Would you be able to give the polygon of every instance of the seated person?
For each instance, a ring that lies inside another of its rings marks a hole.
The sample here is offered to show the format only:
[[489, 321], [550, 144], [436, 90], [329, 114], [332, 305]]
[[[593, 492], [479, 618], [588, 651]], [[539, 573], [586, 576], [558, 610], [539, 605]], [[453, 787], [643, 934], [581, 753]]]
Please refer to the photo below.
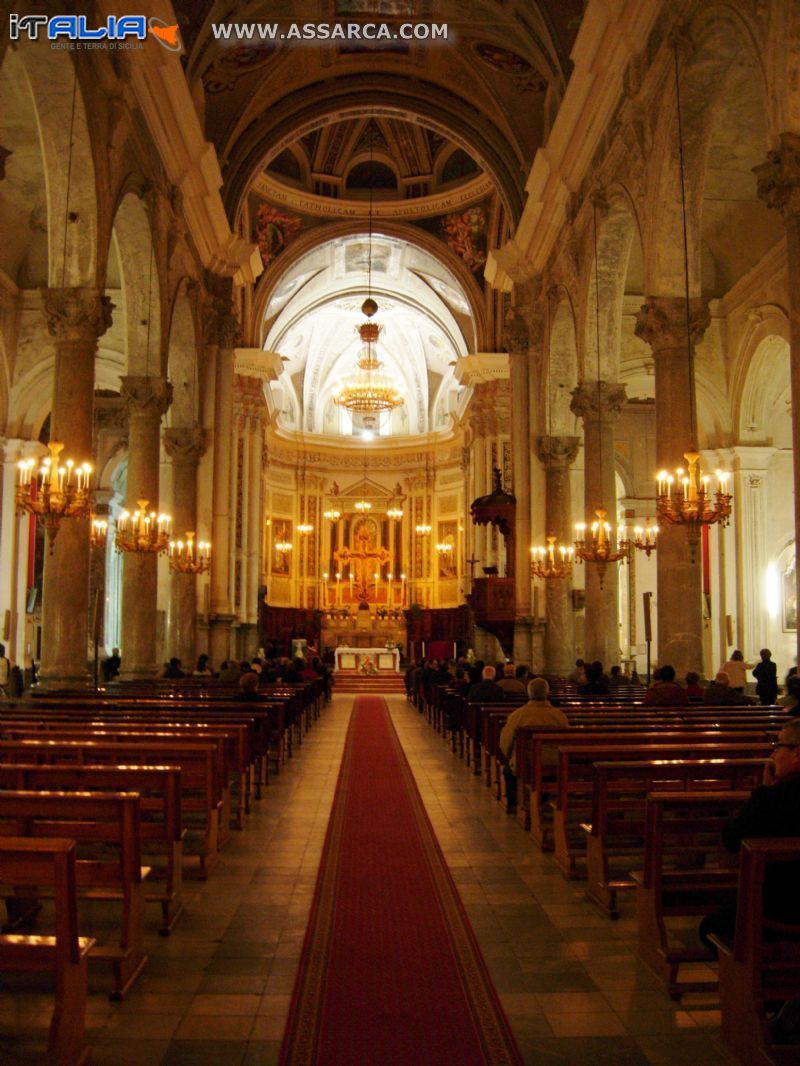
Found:
[[258, 690], [260, 682], [260, 675], [251, 669], [241, 674], [238, 684], [238, 692], [233, 695], [233, 699], [246, 700], [257, 700], [261, 698]]
[[686, 674], [685, 683], [685, 691], [689, 699], [703, 699], [705, 689], [700, 685], [700, 675], [696, 672], [691, 671]]
[[629, 687], [631, 682], [629, 678], [623, 674], [619, 665], [611, 666], [609, 681], [609, 684], [612, 689], [616, 688]]
[[185, 677], [181, 661], [178, 657], [172, 657], [166, 665], [161, 676], [166, 679], [180, 679]]
[[[771, 837], [800, 837], [800, 720], [793, 720], [783, 727], [764, 771], [763, 784], [755, 789], [740, 811], [728, 823], [722, 833], [722, 841], [729, 852], [739, 852], [743, 839]], [[798, 920], [798, 900], [800, 896], [800, 870], [795, 869], [796, 863], [781, 869], [780, 877], [766, 881], [764, 895], [764, 916], [774, 921], [796, 924]], [[732, 940], [735, 930], [736, 902], [734, 898], [702, 919], [699, 930], [700, 939], [716, 956], [716, 948], [707, 938], [713, 933], [727, 941]]]
[[666, 664], [658, 670], [658, 680], [648, 689], [643, 702], [645, 706], [682, 706], [688, 704], [688, 697], [685, 689], [675, 681], [675, 669], [670, 664]]
[[790, 716], [794, 716], [800, 713], [800, 679], [796, 675], [792, 675], [787, 679], [786, 690], [786, 694], [777, 700], [777, 704], [784, 707]]
[[719, 671], [715, 676], [714, 681], [710, 682], [704, 691], [703, 704], [714, 706], [750, 704], [752, 701], [744, 695], [741, 691], [731, 688], [728, 675], [725, 671]]
[[487, 665], [483, 668], [480, 681], [470, 686], [468, 697], [469, 701], [492, 702], [503, 702], [505, 695], [503, 690], [495, 681], [496, 673], [495, 666]]
[[575, 662], [575, 667], [568, 675], [567, 680], [578, 686], [586, 683], [585, 665], [584, 660], [579, 658]]
[[508, 662], [503, 665], [503, 678], [497, 682], [498, 687], [502, 689], [505, 694], [509, 696], [524, 694], [526, 693], [526, 686], [522, 681], [517, 678], [515, 664]]
[[600, 661], [595, 661], [585, 666], [585, 683], [578, 685], [578, 695], [606, 695], [610, 692], [608, 679], [604, 672], [603, 665]]
[[528, 701], [509, 715], [500, 735], [498, 756], [503, 764], [503, 772], [506, 785], [507, 813], [515, 813], [517, 801], [517, 788], [516, 765], [514, 751], [516, 734], [519, 729], [537, 726], [560, 728], [569, 728], [569, 722], [564, 713], [549, 702], [549, 684], [544, 678], [537, 677], [531, 680], [527, 687]]

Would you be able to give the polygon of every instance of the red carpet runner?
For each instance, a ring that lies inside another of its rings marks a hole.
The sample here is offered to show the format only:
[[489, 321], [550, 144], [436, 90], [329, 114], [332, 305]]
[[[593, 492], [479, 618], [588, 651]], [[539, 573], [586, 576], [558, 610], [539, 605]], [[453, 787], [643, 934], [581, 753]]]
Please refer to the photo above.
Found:
[[445, 863], [383, 699], [360, 696], [354, 706], [280, 1059], [282, 1066], [477, 1066], [522, 1063], [454, 884]]

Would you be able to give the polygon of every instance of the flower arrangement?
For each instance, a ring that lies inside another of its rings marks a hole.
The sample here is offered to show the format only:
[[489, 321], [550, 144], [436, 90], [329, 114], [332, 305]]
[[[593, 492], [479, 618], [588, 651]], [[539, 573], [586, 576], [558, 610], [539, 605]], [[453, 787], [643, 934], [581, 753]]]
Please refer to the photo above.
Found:
[[360, 665], [360, 673], [367, 675], [372, 675], [376, 673], [376, 668], [371, 656], [366, 656], [362, 661]]

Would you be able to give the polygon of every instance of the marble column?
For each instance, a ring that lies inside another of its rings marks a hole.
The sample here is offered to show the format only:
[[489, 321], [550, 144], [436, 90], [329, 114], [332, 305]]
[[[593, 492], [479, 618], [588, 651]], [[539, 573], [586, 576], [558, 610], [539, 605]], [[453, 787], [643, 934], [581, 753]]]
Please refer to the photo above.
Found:
[[[671, 471], [687, 465], [683, 454], [697, 443], [697, 427], [690, 398], [694, 393], [687, 334], [686, 305], [684, 297], [649, 297], [637, 316], [635, 334], [650, 345], [654, 353], [656, 414], [656, 468]], [[689, 552], [686, 528], [679, 525], [670, 526], [662, 522], [659, 526], [657, 556], [657, 663], [673, 665], [680, 677], [688, 670], [703, 672], [702, 652], [703, 640], [701, 552]], [[708, 327], [710, 319], [706, 301], [692, 298], [689, 309], [690, 344], [695, 345]]]
[[[166, 429], [162, 435], [165, 449], [172, 462], [173, 493], [171, 510], [174, 537], [182, 539], [189, 530], [196, 534], [195, 541], [209, 539], [197, 530], [197, 468], [205, 449], [205, 437], [201, 426]], [[177, 655], [181, 660], [185, 670], [193, 667], [196, 657], [197, 575], [173, 572], [170, 577], [170, 591], [167, 645], [170, 655]]]
[[[796, 571], [800, 568], [800, 479], [800, 134], [785, 131], [780, 136], [779, 147], [767, 154], [767, 162], [755, 169], [760, 197], [768, 207], [781, 212], [785, 226], [788, 267], [786, 279], [788, 293], [790, 336], [790, 374], [792, 425]], [[797, 653], [800, 657], [800, 627], [797, 629]]]
[[212, 335], [215, 341], [215, 390], [213, 439], [212, 554], [210, 593], [210, 653], [215, 667], [231, 655], [231, 626], [234, 619], [233, 590], [230, 562], [232, 557], [231, 524], [232, 493], [235, 488], [231, 477], [232, 461], [235, 457], [234, 414], [234, 349], [238, 334], [238, 322], [232, 313], [221, 304], [215, 316]]
[[[570, 483], [570, 468], [577, 456], [580, 441], [578, 437], [560, 436], [543, 436], [538, 439], [538, 456], [545, 470], [545, 535], [556, 535], [559, 545], [570, 546], [573, 540]], [[572, 668], [574, 660], [574, 615], [572, 599], [573, 583], [571, 577], [545, 580], [545, 607], [546, 621], [545, 644], [545, 663], [548, 673], [565, 677]]]
[[[604, 508], [614, 537], [616, 528], [616, 493], [614, 439], [614, 425], [625, 401], [625, 387], [617, 383], [589, 381], [581, 384], [572, 393], [571, 410], [584, 421], [584, 521], [589, 521], [597, 509]], [[619, 662], [618, 577], [618, 562], [607, 565], [602, 583], [598, 565], [589, 562], [585, 564], [585, 660], [590, 661], [600, 660], [606, 669]]]
[[529, 374], [528, 370], [530, 330], [515, 333], [513, 339], [505, 338], [509, 351], [510, 372], [513, 491], [516, 498], [515, 563], [515, 605], [517, 619], [531, 619], [530, 545], [531, 541], [531, 516], [530, 421]]
[[[766, 486], [769, 467], [778, 450], [773, 447], [737, 446], [731, 449], [733, 455], [736, 547], [736, 578], [737, 600], [735, 646], [743, 651], [746, 659], [757, 658], [758, 649], [768, 646], [769, 616], [765, 600], [764, 581], [769, 553], [770, 512]], [[727, 661], [727, 645], [719, 662]]]
[[[112, 303], [95, 288], [53, 288], [43, 290], [43, 307], [49, 331], [55, 339], [55, 367], [50, 439], [64, 444], [62, 458], [84, 461], [92, 458], [94, 393], [94, 365], [98, 339], [111, 325]], [[88, 668], [89, 582], [90, 553], [88, 517], [63, 520], [51, 551], [46, 551], [43, 579], [42, 628], [42, 658], [39, 676], [43, 684], [80, 687], [91, 683]]]
[[42, 445], [17, 438], [2, 438], [3, 452], [2, 493], [2, 515], [0, 519], [0, 573], [4, 575], [4, 581], [0, 583], [0, 617], [4, 618], [7, 610], [8, 626], [3, 625], [3, 634], [0, 638], [5, 644], [6, 654], [13, 664], [22, 666], [24, 657], [25, 603], [28, 563], [27, 552], [29, 531], [31, 520], [30, 515], [16, 516], [15, 493], [17, 477], [17, 462], [30, 457], [41, 458], [45, 450]]
[[[260, 606], [258, 591], [261, 581], [261, 569], [263, 514], [263, 422], [261, 417], [254, 415], [250, 419], [250, 426], [248, 444], [250, 455], [249, 465], [250, 475], [249, 493], [250, 497], [247, 538], [246, 570], [248, 594], [246, 605], [245, 619], [249, 626], [249, 654], [255, 654], [258, 648], [259, 616]], [[321, 536], [321, 530], [315, 530], [314, 536]]]
[[[159, 495], [161, 420], [171, 401], [171, 386], [162, 377], [126, 376], [121, 381], [121, 393], [127, 406], [129, 426], [126, 507], [131, 513], [138, 509], [138, 500], [147, 500], [149, 510], [168, 511]], [[122, 678], [129, 679], [153, 677], [157, 668], [157, 604], [158, 558], [155, 553], [132, 552], [124, 554], [122, 583], [121, 634]]]

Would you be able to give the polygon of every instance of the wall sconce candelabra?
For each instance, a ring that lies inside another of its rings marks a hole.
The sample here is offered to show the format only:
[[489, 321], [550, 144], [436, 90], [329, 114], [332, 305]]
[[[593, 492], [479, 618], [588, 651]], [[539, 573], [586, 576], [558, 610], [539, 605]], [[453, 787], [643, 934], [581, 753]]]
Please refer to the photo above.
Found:
[[211, 542], [203, 541], [195, 542], [195, 532], [187, 531], [186, 540], [170, 541], [168, 546], [169, 554], [169, 567], [172, 572], [195, 574], [202, 573], [210, 569], [211, 555]]
[[630, 541], [631, 545], [638, 550], [643, 551], [648, 558], [657, 546], [656, 541], [659, 531], [657, 524], [652, 524], [649, 515], [645, 521], [645, 527], [635, 526], [633, 532], [633, 536]]
[[92, 548], [101, 549], [105, 547], [107, 542], [108, 526], [108, 522], [104, 519], [100, 519], [96, 517], [92, 517], [90, 528], [90, 543]]
[[138, 508], [133, 514], [124, 510], [117, 520], [115, 544], [116, 550], [121, 553], [158, 554], [168, 551], [170, 539], [171, 516], [147, 510], [149, 501], [145, 499], [137, 500]]
[[605, 572], [608, 564], [628, 560], [630, 553], [630, 543], [626, 538], [624, 526], [618, 526], [616, 538], [612, 541], [612, 526], [605, 520], [608, 512], [603, 508], [598, 508], [595, 512], [597, 520], [590, 525], [588, 539], [586, 523], [576, 523], [575, 555], [580, 561], [593, 563], [597, 566], [600, 588], [604, 587]]
[[415, 530], [418, 535], [422, 536], [426, 536], [430, 534], [432, 530], [431, 525], [426, 523], [423, 523], [416, 525]]
[[575, 551], [573, 547], [566, 547], [562, 545], [557, 548], [557, 538], [553, 534], [546, 537], [548, 547], [531, 547], [531, 575], [538, 578], [549, 579], [556, 579], [571, 576]]
[[338, 522], [341, 517], [341, 512], [336, 509], [329, 509], [324, 512], [323, 516], [325, 519], [334, 523]]

